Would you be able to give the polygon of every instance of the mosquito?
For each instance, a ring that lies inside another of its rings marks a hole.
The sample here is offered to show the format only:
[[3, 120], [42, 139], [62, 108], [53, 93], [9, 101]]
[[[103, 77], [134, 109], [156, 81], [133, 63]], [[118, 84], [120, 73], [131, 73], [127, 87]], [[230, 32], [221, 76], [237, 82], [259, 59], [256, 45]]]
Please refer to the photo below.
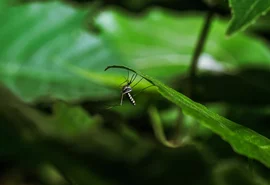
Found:
[[135, 100], [132, 96], [131, 94], [132, 90], [136, 85], [140, 83], [143, 78], [142, 78], [136, 83], [132, 86], [131, 85], [135, 80], [137, 76], [137, 73], [133, 73], [133, 76], [132, 74], [130, 81], [129, 78], [129, 70], [128, 72], [128, 76], [127, 80], [122, 83], [128, 82], [127, 83], [127, 84], [122, 87], [121, 96], [120, 107], [122, 104], [124, 95], [127, 95], [129, 100], [131, 104], [135, 106], [136, 104]]
[[[136, 102], [134, 98], [133, 97], [140, 93], [144, 90], [148, 88], [153, 86], [154, 85], [147, 86], [149, 87], [144, 88], [133, 96], [132, 97], [131, 93], [134, 87], [138, 85], [144, 78], [143, 77], [138, 81], [135, 83], [136, 77], [137, 79], [137, 73], [134, 71], [132, 71], [133, 73], [130, 79], [129, 78], [129, 71], [127, 68], [128, 74], [128, 75], [127, 79], [119, 86], [123, 85], [122, 89], [121, 90], [121, 96], [120, 105], [118, 106], [122, 106], [124, 96], [127, 95], [129, 100], [131, 104], [135, 106], [136, 104]], [[105, 71], [110, 68], [118, 68], [118, 66], [108, 66], [105, 70]], [[124, 85], [122, 84], [127, 83]], [[132, 85], [134, 83], [136, 84]]]

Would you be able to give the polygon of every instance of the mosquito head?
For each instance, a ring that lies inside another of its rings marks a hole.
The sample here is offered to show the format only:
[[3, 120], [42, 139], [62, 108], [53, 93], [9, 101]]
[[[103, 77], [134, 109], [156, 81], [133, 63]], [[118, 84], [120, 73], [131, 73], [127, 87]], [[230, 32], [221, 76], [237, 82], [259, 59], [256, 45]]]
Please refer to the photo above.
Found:
[[132, 82], [133, 81], [128, 81], [127, 86], [130, 86]]
[[132, 89], [129, 85], [128, 83], [127, 85], [123, 86], [122, 91], [123, 94], [129, 93], [133, 90]]

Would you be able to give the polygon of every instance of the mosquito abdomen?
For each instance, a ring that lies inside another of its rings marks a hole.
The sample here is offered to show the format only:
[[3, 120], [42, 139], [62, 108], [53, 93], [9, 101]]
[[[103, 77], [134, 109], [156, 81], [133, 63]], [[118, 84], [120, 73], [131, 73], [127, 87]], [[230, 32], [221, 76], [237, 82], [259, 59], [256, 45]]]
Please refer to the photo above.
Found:
[[135, 107], [136, 103], [131, 94], [129, 93], [127, 93], [129, 99], [131, 103], [132, 103]]

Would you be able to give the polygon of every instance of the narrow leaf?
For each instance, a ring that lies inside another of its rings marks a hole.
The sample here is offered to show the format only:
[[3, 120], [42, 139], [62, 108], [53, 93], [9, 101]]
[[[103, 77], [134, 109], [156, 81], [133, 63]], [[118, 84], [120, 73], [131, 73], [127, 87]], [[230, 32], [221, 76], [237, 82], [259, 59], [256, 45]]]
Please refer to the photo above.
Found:
[[187, 97], [171, 88], [168, 87], [161, 82], [153, 78], [138, 71], [122, 66], [109, 66], [109, 68], [121, 68], [129, 70], [135, 72], [140, 75], [158, 88], [158, 92], [167, 99], [174, 103], [181, 108], [183, 112], [189, 115], [198, 120], [202, 124], [214, 132], [219, 135], [232, 146], [235, 151], [250, 158], [256, 159], [264, 164], [268, 167], [270, 167], [270, 140], [263, 136], [250, 129], [243, 126], [235, 123], [209, 110], [204, 106], [200, 104], [193, 101]]

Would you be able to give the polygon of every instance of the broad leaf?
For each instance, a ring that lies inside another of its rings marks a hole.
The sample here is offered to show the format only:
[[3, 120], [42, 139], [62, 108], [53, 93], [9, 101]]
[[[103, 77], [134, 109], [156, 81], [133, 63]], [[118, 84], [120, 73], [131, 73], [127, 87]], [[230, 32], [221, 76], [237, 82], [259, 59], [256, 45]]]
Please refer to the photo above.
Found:
[[[87, 32], [83, 25], [89, 12], [82, 9], [75, 9], [58, 1], [46, 3], [34, 3], [11, 7], [2, 8], [0, 14], [0, 24], [4, 27], [0, 31], [0, 73], [1, 81], [18, 96], [26, 101], [33, 101], [45, 97], [69, 100], [77, 100], [83, 98], [97, 100], [119, 95], [115, 92], [104, 87], [103, 80], [103, 69], [108, 65], [115, 63], [132, 66], [158, 77], [170, 78], [175, 74], [186, 72], [194, 47], [202, 20], [199, 16], [175, 16], [167, 12], [159, 10], [152, 10], [149, 15], [139, 20], [114, 12], [106, 11], [98, 17], [97, 21], [103, 30], [103, 37]], [[213, 27], [213, 31], [204, 53], [201, 58], [201, 67], [206, 70], [208, 65], [217, 70], [224, 70], [228, 67], [250, 64], [269, 66], [270, 52], [261, 41], [240, 35], [228, 41], [222, 36], [226, 25], [218, 20]], [[76, 72], [70, 70], [70, 66], [85, 69], [93, 74], [97, 73], [101, 80], [93, 77], [91, 81], [87, 80]], [[111, 79], [107, 77], [106, 85], [111, 82], [115, 85], [115, 78]], [[118, 85], [123, 81], [123, 76], [116, 81]], [[150, 25], [155, 32], [148, 30]], [[185, 29], [187, 26], [194, 29]], [[252, 51], [252, 55], [246, 55]], [[109, 45], [107, 40], [112, 41]], [[215, 61], [220, 60], [221, 64]]]
[[33, 3], [1, 9], [0, 15], [0, 23], [2, 27], [0, 31], [0, 73], [1, 81], [17, 95], [26, 101], [32, 101], [42, 97], [61, 98], [59, 99], [72, 100], [87, 97], [89, 98], [94, 97], [98, 99], [112, 93], [99, 84], [96, 84], [79, 77], [68, 70], [68, 66], [72, 64], [87, 69], [94, 71], [100, 71], [116, 59], [108, 49], [103, 41], [95, 35], [88, 32], [83, 27], [88, 12], [80, 9], [77, 10], [69, 6], [59, 2], [54, 2], [50, 3]]
[[270, 140], [252, 130], [231, 121], [209, 110], [204, 106], [200, 104], [193, 101], [187, 97], [171, 88], [168, 87], [161, 82], [149, 76], [142, 73], [123, 66], [112, 66], [112, 68], [121, 68], [129, 70], [135, 72], [143, 77], [158, 88], [158, 92], [163, 96], [181, 108], [184, 113], [190, 115], [203, 125], [222, 137], [226, 141], [231, 144], [231, 145], [235, 151], [250, 158], [257, 159], [268, 167], [270, 167]]
[[[105, 38], [111, 41], [112, 45], [117, 48], [119, 52], [126, 60], [128, 65], [144, 72], [153, 76], [163, 77], [167, 77], [171, 75], [186, 72], [190, 64], [192, 54], [194, 50], [203, 21], [204, 17], [190, 14], [189, 15], [173, 14], [167, 11], [159, 9], [153, 9], [141, 18], [130, 16], [129, 14], [113, 10], [109, 10], [102, 13], [96, 20], [96, 24], [100, 27]], [[266, 44], [258, 39], [249, 37], [243, 34], [228, 39], [224, 34], [228, 23], [216, 18], [213, 23], [211, 31], [204, 51], [201, 56], [199, 65], [200, 69], [211, 69], [217, 71], [226, 71], [229, 69], [237, 69], [241, 67], [250, 65], [265, 66], [269, 69], [270, 59], [270, 51]]]
[[268, 0], [230, 0], [229, 2], [232, 9], [233, 18], [232, 19], [229, 27], [227, 31], [227, 34], [231, 35], [239, 31], [241, 31], [245, 29], [257, 20], [260, 16], [265, 14], [269, 11], [270, 7], [270, 1]]

